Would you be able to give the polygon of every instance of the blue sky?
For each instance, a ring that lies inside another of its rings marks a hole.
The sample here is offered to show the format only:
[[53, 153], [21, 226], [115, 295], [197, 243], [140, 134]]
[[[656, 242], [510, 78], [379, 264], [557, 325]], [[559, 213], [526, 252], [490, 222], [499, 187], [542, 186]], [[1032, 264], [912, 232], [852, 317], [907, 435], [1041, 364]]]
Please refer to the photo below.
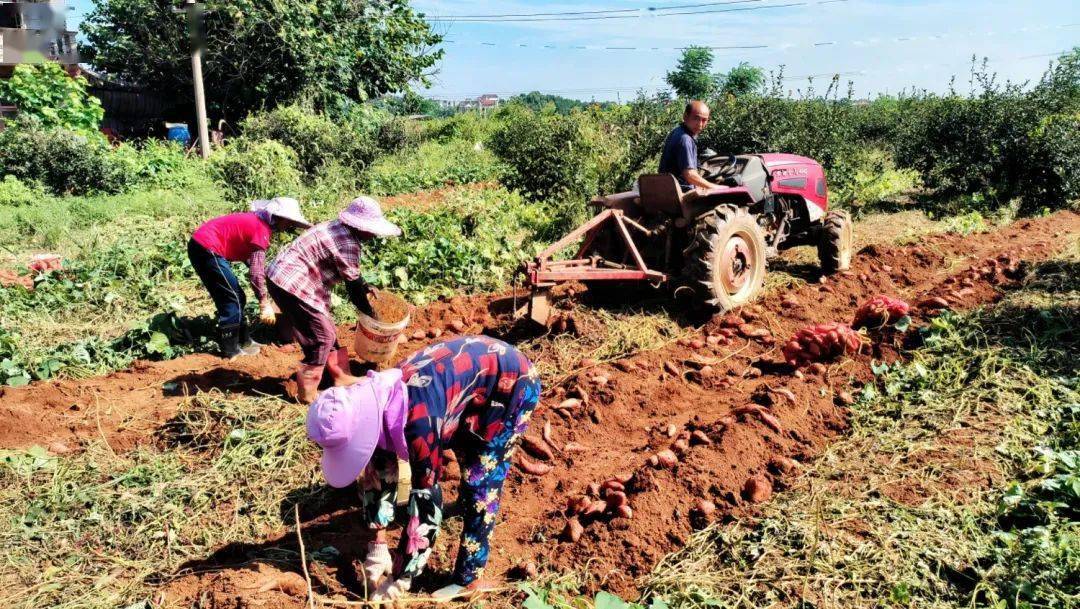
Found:
[[[1080, 11], [1075, 0], [1044, 0], [1037, 2], [954, 0], [851, 0], [818, 4], [818, 0], [750, 0], [730, 7], [753, 7], [750, 11], [660, 17], [641, 10], [635, 18], [580, 21], [541, 21], [518, 23], [439, 22], [434, 26], [447, 37], [446, 52], [427, 95], [455, 99], [491, 92], [506, 95], [535, 89], [583, 99], [610, 100], [627, 99], [640, 89], [651, 92], [664, 87], [664, 75], [677, 62], [679, 47], [700, 44], [711, 46], [768, 46], [761, 49], [716, 51], [715, 67], [719, 72], [744, 61], [772, 70], [784, 66], [787, 88], [794, 92], [807, 86], [805, 76], [837, 73], [854, 82], [857, 96], [869, 96], [913, 86], [938, 91], [946, 90], [951, 76], [957, 75], [957, 88], [966, 90], [971, 55], [989, 57], [991, 67], [1004, 79], [1037, 80], [1054, 54], [1080, 44]], [[600, 0], [593, 2], [566, 0], [413, 0], [413, 7], [431, 16], [637, 9], [705, 3], [709, 0]], [[74, 25], [90, 0], [70, 0]], [[764, 8], [802, 1], [807, 5]], [[639, 50], [610, 50], [603, 47], [635, 47]], [[817, 76], [820, 87], [829, 77]]]

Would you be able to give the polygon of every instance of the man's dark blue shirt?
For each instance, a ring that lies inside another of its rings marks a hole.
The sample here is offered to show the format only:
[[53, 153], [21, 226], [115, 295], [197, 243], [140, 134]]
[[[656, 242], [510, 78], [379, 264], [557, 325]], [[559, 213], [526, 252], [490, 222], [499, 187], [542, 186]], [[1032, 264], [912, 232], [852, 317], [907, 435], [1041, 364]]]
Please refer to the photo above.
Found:
[[698, 169], [698, 163], [696, 139], [691, 135], [684, 125], [680, 124], [670, 133], [665, 142], [662, 153], [659, 166], [659, 173], [670, 173], [676, 176], [683, 188], [691, 187], [682, 177], [683, 172], [688, 169]]

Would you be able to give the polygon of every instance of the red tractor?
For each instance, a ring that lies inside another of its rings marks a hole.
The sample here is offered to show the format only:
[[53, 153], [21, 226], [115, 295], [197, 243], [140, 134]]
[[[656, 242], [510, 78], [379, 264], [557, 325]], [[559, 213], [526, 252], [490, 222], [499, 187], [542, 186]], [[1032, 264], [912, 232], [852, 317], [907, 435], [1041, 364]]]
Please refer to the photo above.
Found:
[[[548, 298], [549, 289], [560, 282], [582, 281], [594, 289], [617, 286], [621, 282], [644, 282], [673, 288], [677, 294], [688, 289], [696, 300], [719, 312], [731, 310], [757, 298], [763, 286], [767, 261], [782, 250], [799, 245], [816, 245], [823, 272], [828, 274], [849, 268], [852, 244], [851, 218], [842, 210], [828, 211], [828, 195], [824, 169], [815, 160], [791, 154], [772, 153], [741, 155], [711, 155], [701, 163], [702, 176], [717, 185], [713, 189], [684, 192], [672, 174], [641, 175], [634, 191], [593, 198], [590, 204], [600, 209], [598, 214], [525, 264], [524, 271], [532, 292], [527, 314], [534, 320], [546, 326], [551, 314]], [[580, 240], [581, 244], [573, 259], [554, 260], [553, 255]]]

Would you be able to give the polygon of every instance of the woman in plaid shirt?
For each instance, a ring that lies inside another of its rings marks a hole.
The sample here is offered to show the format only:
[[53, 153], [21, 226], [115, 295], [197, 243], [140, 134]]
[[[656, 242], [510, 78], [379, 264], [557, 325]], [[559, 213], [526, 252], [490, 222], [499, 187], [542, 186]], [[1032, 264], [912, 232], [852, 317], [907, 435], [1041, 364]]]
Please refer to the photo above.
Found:
[[361, 242], [376, 237], [400, 236], [401, 232], [397, 226], [385, 219], [377, 202], [369, 197], [358, 197], [334, 220], [316, 225], [280, 252], [270, 266], [268, 273], [270, 295], [292, 326], [295, 338], [300, 345], [304, 355], [297, 372], [298, 397], [303, 404], [314, 401], [324, 369], [329, 370], [335, 386], [348, 386], [360, 380], [349, 372], [347, 349], [339, 347], [331, 309], [330, 290], [333, 285], [344, 281], [351, 302], [362, 312], [371, 313], [366, 297], [368, 289], [362, 278], [359, 266]]

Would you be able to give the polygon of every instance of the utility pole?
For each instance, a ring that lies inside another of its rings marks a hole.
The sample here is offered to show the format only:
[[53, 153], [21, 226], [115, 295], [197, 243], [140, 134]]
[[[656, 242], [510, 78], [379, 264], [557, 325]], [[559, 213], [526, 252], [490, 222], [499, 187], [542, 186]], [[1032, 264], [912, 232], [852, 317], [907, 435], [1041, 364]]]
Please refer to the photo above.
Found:
[[174, 9], [175, 12], [185, 12], [192, 46], [191, 59], [198, 128], [200, 154], [203, 159], [209, 158], [210, 147], [202, 70], [202, 50], [205, 42], [202, 38], [202, 28], [203, 10], [196, 0], [185, 0], [183, 9]]

